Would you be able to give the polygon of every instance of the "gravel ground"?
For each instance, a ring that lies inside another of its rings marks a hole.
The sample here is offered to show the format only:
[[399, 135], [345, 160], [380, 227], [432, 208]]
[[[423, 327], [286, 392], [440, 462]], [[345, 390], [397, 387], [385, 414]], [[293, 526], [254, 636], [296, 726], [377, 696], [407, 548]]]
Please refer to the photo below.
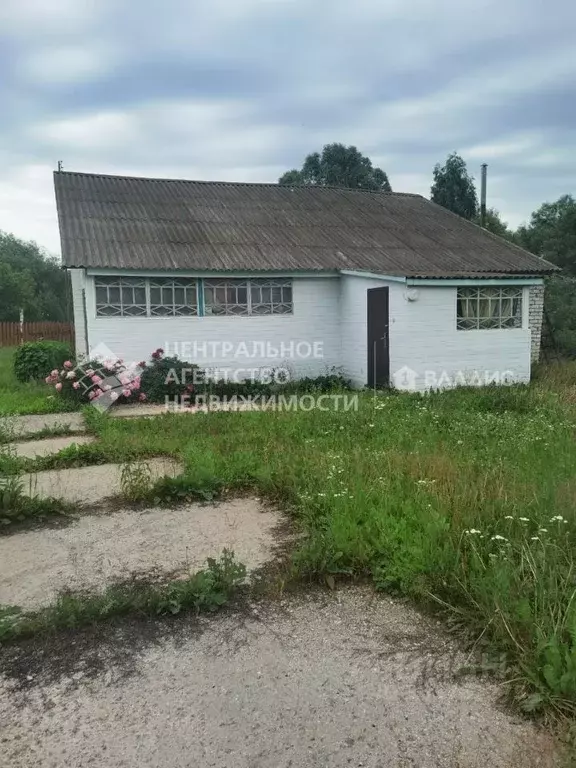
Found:
[[224, 548], [234, 550], [238, 560], [252, 570], [272, 558], [276, 541], [275, 531], [283, 520], [280, 514], [266, 508], [254, 499], [238, 499], [220, 504], [193, 504], [173, 509], [153, 508], [142, 510], [119, 510], [107, 515], [84, 515], [67, 528], [32, 530], [0, 538], [0, 604], [17, 605], [28, 610], [35, 609], [53, 601], [57, 593], [64, 589], [100, 589], [109, 583], [145, 573], [170, 574], [176, 571], [195, 571], [204, 566], [207, 557], [218, 557]]
[[[73, 503], [85, 503], [94, 504], [121, 493], [121, 477], [123, 464], [110, 464], [55, 470], [50, 470], [21, 475], [25, 492], [31, 495], [52, 496]], [[149, 466], [152, 482], [165, 475], [175, 476], [181, 473], [183, 467], [174, 458], [147, 458], [143, 462]]]
[[[44, 662], [32, 668], [32, 649], [20, 648], [21, 657], [0, 681], [1, 765], [16, 768], [117, 768], [188, 768], [345, 768], [360, 766], [367, 768], [550, 768], [559, 764], [553, 739], [530, 723], [509, 715], [495, 704], [499, 690], [487, 681], [454, 678], [463, 660], [437, 626], [405, 606], [374, 595], [367, 589], [352, 588], [334, 593], [295, 597], [272, 605], [262, 604], [203, 619], [159, 624], [152, 642], [143, 642], [144, 627], [133, 627], [134, 657], [118, 659], [118, 643], [128, 641], [118, 628], [109, 630], [96, 651], [70, 644], [66, 658], [74, 657], [74, 665], [64, 665], [44, 640]], [[98, 667], [91, 670], [85, 659], [99, 655]], [[115, 649], [107, 658], [105, 647]]]
[[94, 442], [95, 438], [87, 435], [77, 435], [73, 436], [49, 438], [40, 440], [33, 440], [12, 444], [12, 448], [16, 456], [24, 458], [35, 458], [54, 454], [65, 448], [73, 444], [81, 445]]
[[53, 428], [67, 427], [72, 431], [77, 432], [81, 432], [85, 430], [85, 424], [81, 413], [75, 412], [70, 413], [62, 413], [19, 416], [12, 416], [0, 419], [0, 427], [9, 432], [9, 434], [16, 438], [36, 433], [46, 428], [55, 429]]

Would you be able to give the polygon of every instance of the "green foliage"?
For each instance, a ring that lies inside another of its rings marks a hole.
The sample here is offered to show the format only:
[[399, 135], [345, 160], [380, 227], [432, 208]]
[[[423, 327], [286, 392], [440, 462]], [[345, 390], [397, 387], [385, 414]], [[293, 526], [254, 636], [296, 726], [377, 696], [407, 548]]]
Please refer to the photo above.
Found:
[[355, 146], [348, 146], [338, 143], [326, 144], [321, 153], [308, 154], [300, 171], [294, 169], [287, 172], [279, 179], [279, 184], [291, 186], [308, 185], [367, 189], [375, 191], [392, 192], [387, 175], [382, 169], [373, 167], [369, 158], [361, 154]]
[[553, 329], [554, 339], [560, 353], [568, 357], [576, 358], [576, 277], [569, 275], [560, 275], [551, 277], [547, 281], [545, 296], [545, 308], [547, 312]]
[[[513, 230], [511, 230], [506, 222], [502, 221], [500, 213], [495, 208], [490, 208], [486, 210], [485, 228], [486, 230], [496, 235], [512, 242], [515, 242], [515, 234]], [[474, 223], [481, 226], [481, 218], [479, 212], [474, 219]]]
[[52, 370], [61, 368], [64, 362], [70, 359], [72, 353], [69, 345], [63, 342], [51, 341], [26, 342], [18, 347], [14, 355], [13, 363], [15, 376], [19, 381], [24, 382], [33, 380], [38, 381], [45, 379]]
[[[28, 269], [17, 270], [11, 264], [0, 261], [0, 320], [9, 321], [18, 321], [20, 316], [20, 309], [24, 309], [25, 317], [27, 317], [34, 305], [35, 286], [33, 278]], [[0, 243], [2, 237], [0, 233]]]
[[215, 382], [207, 382], [196, 389], [197, 394], [202, 395], [216, 396], [222, 399], [235, 397], [240, 398], [260, 398], [264, 399], [276, 395], [283, 395], [288, 396], [293, 394], [314, 393], [326, 393], [350, 390], [352, 382], [336, 369], [332, 369], [331, 372], [315, 377], [304, 377], [284, 382], [280, 381], [265, 382], [258, 380], [227, 381], [222, 379]]
[[467, 219], [474, 219], [478, 211], [478, 201], [473, 177], [469, 174], [465, 162], [457, 153], [454, 152], [448, 156], [444, 166], [436, 165], [433, 174], [433, 182], [431, 190], [431, 197], [432, 201]]
[[54, 605], [34, 613], [24, 613], [15, 607], [0, 606], [0, 643], [55, 630], [75, 628], [125, 615], [148, 616], [174, 615], [187, 611], [216, 611], [230, 600], [234, 592], [245, 581], [246, 569], [244, 565], [237, 562], [232, 551], [225, 550], [218, 560], [208, 559], [206, 568], [184, 579], [172, 581], [165, 584], [126, 583], [113, 585], [99, 594], [62, 593]]
[[536, 211], [532, 214], [530, 223], [519, 228], [517, 235], [519, 244], [536, 254], [561, 267], [571, 274], [576, 276], [576, 200], [570, 195], [563, 195], [556, 201], [552, 203], [545, 203]]
[[219, 496], [223, 485], [222, 480], [209, 474], [195, 473], [173, 477], [166, 476], [159, 479], [149, 491], [149, 499], [155, 503], [171, 504], [198, 499], [205, 501], [211, 501]]
[[121, 472], [121, 490], [124, 497], [131, 501], [140, 501], [148, 497], [150, 493], [151, 484], [151, 472], [150, 467], [146, 462], [134, 460], [123, 465]]
[[38, 471], [86, 466], [99, 465], [110, 462], [131, 461], [137, 453], [126, 446], [118, 446], [115, 450], [105, 449], [97, 443], [78, 444], [74, 443], [56, 453], [38, 457], [34, 459], [20, 459], [22, 471]]
[[153, 353], [151, 362], [147, 364], [141, 376], [141, 388], [149, 402], [158, 403], [164, 403], [167, 398], [172, 399], [179, 396], [192, 394], [193, 387], [194, 372], [198, 370], [198, 366], [186, 362], [176, 357], [164, 357], [163, 352], [160, 348]]
[[0, 418], [10, 415], [21, 414], [46, 413], [65, 410], [74, 410], [73, 404], [67, 402], [63, 403], [47, 391], [45, 383], [27, 382], [19, 382], [14, 375], [13, 364], [13, 358], [17, 348], [1, 347], [0, 352]]
[[72, 317], [71, 297], [69, 286], [69, 278], [56, 259], [51, 257], [34, 242], [25, 242], [9, 234], [0, 232], [0, 321], [17, 321], [22, 307], [26, 321], [69, 321]]

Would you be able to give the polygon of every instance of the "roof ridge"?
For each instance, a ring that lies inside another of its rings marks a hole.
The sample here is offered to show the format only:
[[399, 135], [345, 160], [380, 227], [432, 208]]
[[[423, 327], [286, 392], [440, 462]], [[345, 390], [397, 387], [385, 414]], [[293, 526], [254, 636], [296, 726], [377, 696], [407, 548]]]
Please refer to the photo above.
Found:
[[354, 192], [359, 192], [382, 195], [403, 196], [427, 199], [417, 193], [387, 191], [335, 186], [295, 185], [282, 185], [277, 182], [251, 182], [193, 179], [138, 176], [115, 174], [107, 174], [78, 171], [54, 170], [54, 178], [65, 175], [86, 176], [98, 178], [141, 181], [164, 182], [210, 185], [260, 187], [283, 187], [293, 189], [321, 189]]

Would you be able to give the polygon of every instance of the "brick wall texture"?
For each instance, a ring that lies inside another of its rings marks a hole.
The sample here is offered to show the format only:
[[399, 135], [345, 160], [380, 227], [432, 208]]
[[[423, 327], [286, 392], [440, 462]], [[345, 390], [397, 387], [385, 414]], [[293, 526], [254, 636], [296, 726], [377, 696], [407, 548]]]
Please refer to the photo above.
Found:
[[529, 325], [531, 332], [531, 359], [533, 363], [538, 362], [540, 355], [543, 314], [544, 300], [544, 285], [536, 285], [530, 287], [529, 300]]

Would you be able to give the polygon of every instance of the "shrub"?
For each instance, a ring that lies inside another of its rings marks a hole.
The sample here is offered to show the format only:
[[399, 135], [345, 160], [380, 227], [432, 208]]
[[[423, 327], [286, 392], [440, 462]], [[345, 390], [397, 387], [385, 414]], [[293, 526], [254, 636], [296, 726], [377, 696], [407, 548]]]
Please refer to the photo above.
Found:
[[62, 369], [54, 368], [45, 378], [46, 383], [54, 387], [61, 396], [76, 402], [90, 402], [99, 403], [105, 408], [116, 402], [127, 403], [135, 399], [146, 400], [145, 396], [140, 391], [140, 377], [134, 367], [125, 366], [121, 359], [113, 360], [101, 360], [95, 359], [78, 364], [70, 360], [64, 361]]
[[342, 375], [337, 369], [333, 368], [331, 372], [315, 377], [305, 377], [291, 380], [287, 379], [283, 380], [280, 376], [272, 375], [273, 381], [254, 380], [228, 381], [222, 379], [214, 382], [207, 381], [202, 387], [206, 394], [221, 398], [244, 397], [269, 397], [277, 394], [326, 393], [352, 389], [351, 381]]
[[149, 402], [164, 403], [167, 397], [172, 398], [182, 395], [191, 395], [194, 390], [193, 383], [195, 373], [199, 368], [176, 357], [164, 357], [162, 349], [158, 349], [151, 354], [152, 361], [147, 364], [139, 363], [144, 370], [141, 376], [141, 388]]
[[14, 374], [19, 381], [42, 380], [53, 370], [62, 367], [63, 363], [71, 358], [72, 354], [71, 347], [67, 343], [52, 341], [41, 341], [37, 342], [28, 342], [21, 345], [17, 350], [14, 356]]

